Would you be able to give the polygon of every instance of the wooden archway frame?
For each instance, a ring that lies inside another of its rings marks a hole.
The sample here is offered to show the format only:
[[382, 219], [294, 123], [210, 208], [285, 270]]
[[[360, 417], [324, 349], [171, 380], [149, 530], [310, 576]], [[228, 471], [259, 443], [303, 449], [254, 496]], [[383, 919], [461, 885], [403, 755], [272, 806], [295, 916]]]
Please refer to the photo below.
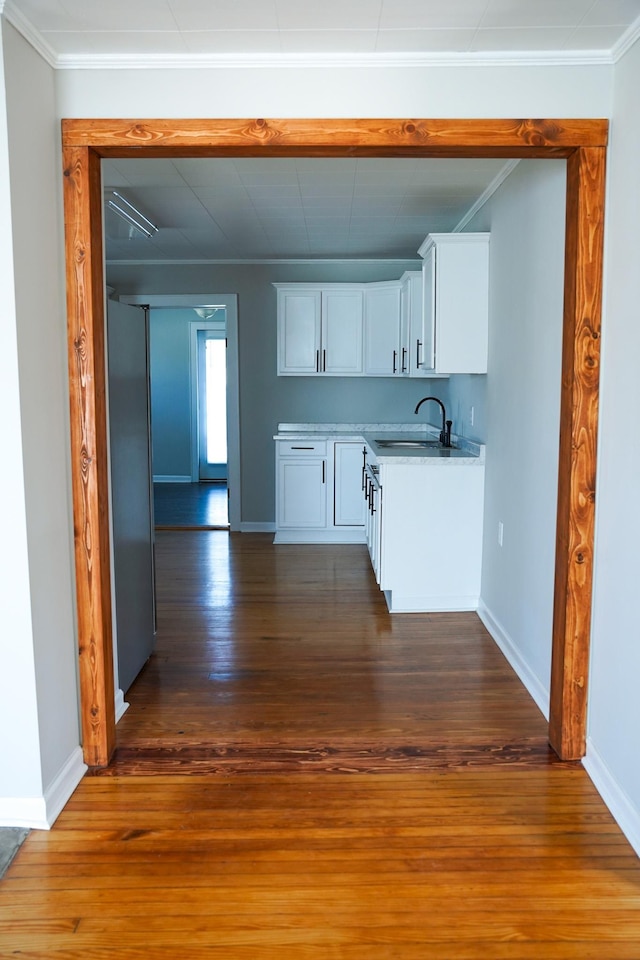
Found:
[[605, 120], [251, 120], [66, 120], [62, 121], [72, 467], [82, 728], [85, 760], [91, 767], [108, 765], [115, 743], [105, 387], [104, 307], [100, 159], [104, 157], [309, 157], [566, 158], [568, 167], [559, 472], [549, 740], [561, 759], [577, 759], [584, 755], [592, 582], [606, 151], [608, 126]]

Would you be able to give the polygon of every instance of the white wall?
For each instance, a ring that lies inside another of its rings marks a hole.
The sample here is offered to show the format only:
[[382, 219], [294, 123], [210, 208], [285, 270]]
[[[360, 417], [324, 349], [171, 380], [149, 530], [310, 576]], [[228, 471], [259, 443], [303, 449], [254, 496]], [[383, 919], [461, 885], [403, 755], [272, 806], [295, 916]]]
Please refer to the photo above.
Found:
[[[124, 70], [60, 70], [55, 77], [57, 117], [304, 116], [609, 117], [614, 68], [604, 65], [576, 67], [413, 67], [346, 69]], [[33, 452], [42, 433], [30, 410], [24, 410], [26, 493], [23, 487], [16, 354], [15, 308], [11, 302], [13, 240], [8, 221], [7, 150], [0, 116], [0, 262], [4, 307], [0, 335], [0, 388], [4, 411], [3, 442], [13, 467], [0, 478], [2, 502], [12, 504], [1, 549], [4, 612], [10, 611], [11, 637], [6, 637], [1, 676], [9, 676], [13, 695], [0, 703], [0, 742], [3, 748], [0, 793], [10, 797], [43, 787], [42, 768], [52, 769], [58, 761], [49, 742], [42, 767], [36, 766], [37, 736], [47, 738], [43, 723], [50, 720], [52, 737], [66, 750], [76, 703], [58, 696], [56, 684], [69, 693], [69, 653], [64, 637], [73, 609], [69, 536], [72, 526], [68, 497], [62, 480], [66, 451], [52, 442], [45, 445], [52, 486], [40, 485], [32, 477]], [[637, 347], [637, 326], [631, 322], [637, 301], [637, 203], [626, 208], [632, 183], [637, 184], [637, 131], [615, 128], [612, 160], [619, 179], [611, 195], [614, 207], [607, 238], [611, 294], [605, 315], [604, 426], [611, 439], [603, 448], [600, 475], [594, 662], [591, 719], [592, 740], [628, 795], [634, 810], [640, 810], [640, 786], [637, 773], [625, 768], [624, 755], [637, 750], [638, 715], [629, 691], [638, 666], [630, 604], [637, 520], [629, 520], [635, 505], [631, 488], [634, 461], [628, 427], [617, 401], [633, 391], [628, 370]], [[46, 366], [40, 354], [20, 372], [46, 416], [54, 438], [60, 439], [65, 391], [59, 366], [64, 351], [65, 333], [60, 289], [52, 279], [62, 258], [62, 228], [53, 239], [51, 199], [44, 199], [44, 241], [34, 243], [35, 253], [16, 234], [17, 322], [21, 345], [29, 341], [31, 325], [41, 322], [41, 312], [30, 309], [25, 283], [42, 274], [50, 322], [43, 341], [51, 352], [51, 367]], [[18, 156], [22, 156], [21, 138], [32, 136], [39, 149], [28, 160], [48, 188], [59, 175], [50, 93], [50, 77], [6, 23], [3, 28], [10, 54], [7, 75], [16, 105], [24, 95], [25, 112], [10, 133]], [[636, 50], [617, 67], [616, 117], [635, 116], [634, 90], [639, 82]], [[12, 197], [14, 222], [39, 223], [44, 189], [30, 196], [16, 184]], [[40, 682], [39, 672], [48, 652], [61, 655], [52, 688]], [[41, 564], [33, 535], [34, 521], [44, 514], [57, 514], [45, 531]], [[26, 757], [27, 768], [5, 777], [4, 755]], [[33, 659], [37, 660], [39, 709], [44, 712], [36, 720]], [[35, 95], [21, 91], [34, 76]], [[621, 462], [630, 474], [626, 482], [617, 472]], [[55, 568], [47, 581], [45, 561]], [[29, 536], [25, 532], [25, 501]], [[15, 730], [16, 742], [5, 734]]]
[[69, 117], [510, 117], [604, 117], [609, 115], [612, 68], [608, 66], [447, 66], [349, 67], [331, 66], [324, 68], [299, 66], [286, 68], [228, 68], [133, 70], [70, 70], [57, 72], [59, 115]]
[[596, 558], [589, 709], [587, 768], [640, 854], [640, 646], [640, 628], [638, 616], [640, 521], [640, 431], [636, 422], [640, 405], [640, 127], [637, 121], [640, 84], [640, 42], [635, 45], [617, 66], [608, 174], [609, 192], [606, 226], [606, 273], [602, 360], [602, 380], [598, 478], [596, 494]]
[[[546, 714], [548, 710], [553, 605], [563, 299], [566, 168], [564, 161], [522, 161], [496, 194], [469, 225], [468, 230], [487, 230], [491, 232], [489, 365], [487, 379], [487, 456], [482, 591], [482, 614]], [[503, 546], [498, 546], [498, 523], [503, 522]]]
[[[68, 798], [84, 769], [79, 748], [71, 534], [69, 519], [67, 379], [64, 342], [65, 310], [60, 238], [60, 156], [52, 71], [16, 32], [5, 26], [3, 36], [10, 174], [0, 182], [10, 187], [12, 236], [6, 238], [8, 256], [14, 258], [14, 282], [7, 284], [9, 312], [2, 330], [14, 340], [2, 362], [14, 357], [17, 342], [20, 413], [8, 421], [12, 429], [21, 428], [22, 458], [16, 449], [5, 461], [2, 482], [24, 483], [19, 495], [4, 495], [8, 522], [21, 524], [9, 538], [3, 530], [3, 544], [10, 545], [12, 570], [4, 586], [22, 575], [9, 602], [12, 606], [30, 596], [30, 611], [23, 610], [17, 631], [2, 630], [12, 649], [7, 670], [1, 669], [11, 684], [10, 696], [0, 699], [0, 729], [5, 736], [10, 730], [15, 750], [11, 769], [4, 759], [0, 767], [0, 778], [9, 777], [4, 794], [25, 798], [23, 822], [45, 826]], [[2, 381], [4, 410], [16, 403], [16, 396], [4, 396], [9, 384], [15, 390], [15, 369]], [[17, 807], [5, 810], [7, 819], [21, 819]], [[16, 771], [26, 775], [24, 786], [17, 787]], [[23, 567], [25, 550], [28, 556], [28, 572]], [[23, 525], [26, 506], [26, 543]], [[37, 699], [37, 712], [33, 711], [34, 694]], [[24, 701], [16, 711], [16, 698]], [[28, 719], [19, 717], [27, 709]]]

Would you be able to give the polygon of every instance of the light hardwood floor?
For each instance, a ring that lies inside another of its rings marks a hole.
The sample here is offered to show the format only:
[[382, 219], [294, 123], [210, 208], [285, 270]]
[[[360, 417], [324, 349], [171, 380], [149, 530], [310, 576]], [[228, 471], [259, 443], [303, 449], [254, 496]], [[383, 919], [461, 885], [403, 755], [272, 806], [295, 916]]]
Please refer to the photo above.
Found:
[[158, 536], [159, 633], [156, 653], [128, 694], [132, 706], [119, 725], [117, 758], [107, 771], [85, 778], [50, 833], [32, 832], [0, 885], [0, 955], [57, 960], [220, 957], [226, 960], [464, 960], [470, 958], [536, 960], [640, 958], [640, 864], [579, 764], [560, 764], [546, 745], [546, 723], [474, 615], [389, 615], [373, 581], [363, 546], [273, 546], [267, 536], [212, 533], [163, 533]]

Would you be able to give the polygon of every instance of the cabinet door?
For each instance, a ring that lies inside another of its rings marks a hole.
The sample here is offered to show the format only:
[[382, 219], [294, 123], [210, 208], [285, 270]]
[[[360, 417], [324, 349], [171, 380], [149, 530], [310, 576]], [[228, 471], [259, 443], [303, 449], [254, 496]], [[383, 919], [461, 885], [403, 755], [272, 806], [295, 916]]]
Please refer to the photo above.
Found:
[[422, 271], [422, 310], [421, 323], [412, 339], [412, 347], [415, 352], [412, 359], [415, 363], [415, 368], [418, 375], [433, 371], [435, 367], [435, 313], [436, 291], [436, 249], [433, 245], [425, 255]]
[[365, 505], [362, 488], [362, 444], [353, 442], [336, 442], [334, 448], [335, 453], [334, 466], [334, 526], [363, 526], [365, 516], [364, 509]]
[[322, 346], [321, 369], [324, 373], [338, 375], [361, 375], [363, 369], [362, 346], [363, 320], [363, 291], [336, 290], [322, 292]]
[[321, 290], [296, 291], [278, 290], [278, 375], [301, 375], [318, 373], [320, 366], [321, 316]]
[[322, 458], [293, 457], [289, 459], [284, 458], [278, 459], [278, 507], [277, 526], [283, 528], [322, 528], [326, 527], [327, 511], [326, 478], [326, 460]]
[[435, 351], [437, 372], [445, 373], [487, 373], [489, 253], [488, 235], [466, 235], [462, 234], [437, 244], [435, 293], [436, 341]]
[[365, 376], [388, 376], [399, 375], [400, 369], [400, 282], [367, 289], [365, 295]]

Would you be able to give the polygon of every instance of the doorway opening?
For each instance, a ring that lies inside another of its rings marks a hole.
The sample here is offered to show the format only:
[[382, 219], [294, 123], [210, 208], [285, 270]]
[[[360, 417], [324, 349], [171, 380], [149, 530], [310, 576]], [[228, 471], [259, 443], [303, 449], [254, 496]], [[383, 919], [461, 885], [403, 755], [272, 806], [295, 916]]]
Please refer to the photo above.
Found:
[[567, 200], [564, 317], [550, 724], [550, 742], [562, 759], [579, 759], [585, 750], [593, 551], [598, 388], [606, 153], [608, 125], [605, 120], [463, 119], [381, 119], [259, 120], [63, 120], [63, 136], [71, 417], [71, 442], [80, 664], [81, 710], [86, 763], [95, 767], [108, 764], [115, 742], [109, 563], [109, 521], [104, 506], [107, 488], [107, 452], [104, 398], [104, 315], [100, 157], [188, 156], [350, 156], [567, 158]]

